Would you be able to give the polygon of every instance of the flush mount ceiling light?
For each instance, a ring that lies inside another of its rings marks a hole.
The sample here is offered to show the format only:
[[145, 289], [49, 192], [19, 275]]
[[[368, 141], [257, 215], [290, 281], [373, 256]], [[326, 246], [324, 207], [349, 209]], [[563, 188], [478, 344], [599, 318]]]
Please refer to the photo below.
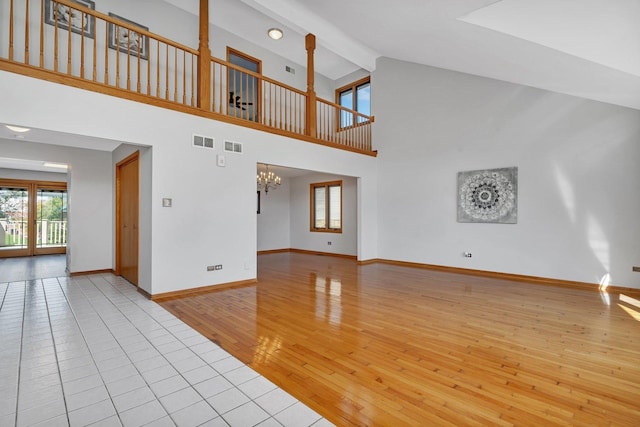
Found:
[[7, 128], [15, 132], [21, 133], [26, 132], [30, 130], [29, 128], [19, 127], [18, 126], [6, 125]]
[[283, 36], [283, 32], [281, 29], [277, 28], [270, 28], [268, 31], [268, 36], [274, 40], [278, 40], [282, 38]]

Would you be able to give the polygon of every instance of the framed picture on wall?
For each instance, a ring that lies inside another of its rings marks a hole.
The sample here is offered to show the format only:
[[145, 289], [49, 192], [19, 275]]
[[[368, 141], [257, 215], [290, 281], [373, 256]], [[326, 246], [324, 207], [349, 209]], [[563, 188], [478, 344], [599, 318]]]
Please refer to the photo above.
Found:
[[459, 172], [457, 181], [458, 185], [458, 201], [457, 218], [458, 222], [511, 224], [517, 224], [518, 167], [508, 167], [506, 168], [479, 170]]
[[[85, 37], [94, 38], [95, 34], [95, 17], [69, 6], [64, 5], [52, 0], [45, 0], [44, 7], [44, 22], [63, 30], [67, 30], [71, 29], [72, 32], [79, 34], [84, 34]], [[95, 11], [95, 3], [90, 0], [73, 0], [73, 2], [86, 7]]]
[[[140, 33], [128, 27], [118, 25], [113, 23], [109, 23], [108, 35], [109, 39], [108, 44], [109, 48], [117, 50], [124, 53], [139, 57], [148, 61], [149, 49], [149, 40], [148, 36]], [[119, 16], [110, 12], [109, 16], [117, 19], [131, 26], [139, 28], [148, 31], [149, 28]]]

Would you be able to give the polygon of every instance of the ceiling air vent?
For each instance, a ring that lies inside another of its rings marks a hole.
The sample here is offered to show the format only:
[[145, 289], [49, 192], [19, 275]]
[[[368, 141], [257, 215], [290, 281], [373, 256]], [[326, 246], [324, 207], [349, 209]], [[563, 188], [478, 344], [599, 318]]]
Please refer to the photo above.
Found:
[[241, 143], [229, 141], [225, 141], [224, 144], [224, 151], [227, 152], [238, 153], [242, 153], [243, 151], [243, 144]]
[[200, 135], [193, 134], [193, 146], [195, 147], [211, 149], [215, 149], [215, 142], [214, 138]]

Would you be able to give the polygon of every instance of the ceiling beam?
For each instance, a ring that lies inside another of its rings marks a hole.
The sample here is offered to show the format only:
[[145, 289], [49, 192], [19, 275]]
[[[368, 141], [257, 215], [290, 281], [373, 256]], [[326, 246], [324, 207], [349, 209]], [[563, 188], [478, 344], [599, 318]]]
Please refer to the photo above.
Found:
[[341, 30], [333, 24], [315, 15], [302, 5], [294, 1], [288, 0], [242, 0], [243, 3], [280, 22], [303, 36], [309, 33], [316, 35], [318, 44], [360, 67], [370, 72], [375, 70], [377, 58], [382, 56], [362, 43], [348, 36]]

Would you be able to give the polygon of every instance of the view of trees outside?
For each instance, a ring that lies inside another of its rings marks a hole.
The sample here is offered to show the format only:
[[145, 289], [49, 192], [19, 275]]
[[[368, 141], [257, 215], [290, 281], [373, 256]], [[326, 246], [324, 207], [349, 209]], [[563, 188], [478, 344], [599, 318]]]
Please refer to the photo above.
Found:
[[[5, 188], [0, 188], [0, 246], [16, 248], [26, 247], [28, 242], [29, 206], [28, 193], [27, 189]], [[37, 246], [66, 246], [67, 195], [65, 191], [45, 190], [38, 190], [36, 205]]]
[[0, 246], [19, 247], [25, 247], [27, 244], [28, 199], [27, 189], [0, 188], [0, 226], [3, 230], [0, 230]]

